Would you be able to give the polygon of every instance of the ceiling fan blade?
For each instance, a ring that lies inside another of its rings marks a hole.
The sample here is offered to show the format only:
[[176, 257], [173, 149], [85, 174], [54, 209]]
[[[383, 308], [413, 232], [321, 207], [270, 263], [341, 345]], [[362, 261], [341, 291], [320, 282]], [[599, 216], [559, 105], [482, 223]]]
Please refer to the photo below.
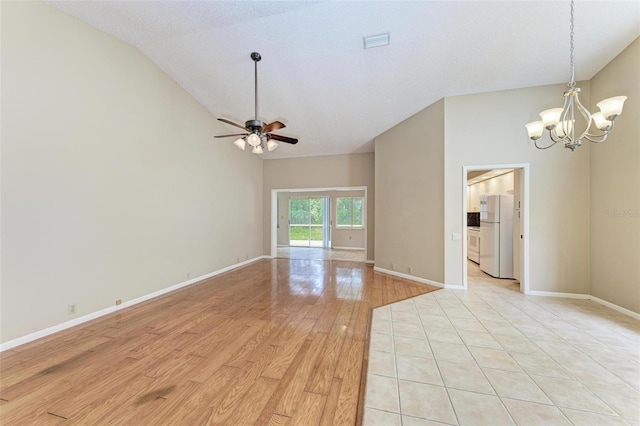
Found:
[[233, 134], [221, 135], [217, 135], [213, 137], [216, 138], [221, 138], [232, 137], [243, 136], [247, 136], [246, 132], [241, 134], [239, 133], [237, 134]]
[[250, 130], [245, 127], [245, 126], [231, 122], [231, 121], [222, 118], [218, 118], [218, 120], [228, 124], [245, 130], [250, 131]]
[[269, 134], [269, 137], [274, 140], [283, 142], [291, 144], [297, 144], [298, 142], [298, 140], [296, 139], [283, 136], [274, 134]]
[[273, 121], [275, 122], [270, 123], [262, 127], [262, 132], [267, 133], [275, 131], [282, 128], [286, 127], [284, 123], [277, 121]]

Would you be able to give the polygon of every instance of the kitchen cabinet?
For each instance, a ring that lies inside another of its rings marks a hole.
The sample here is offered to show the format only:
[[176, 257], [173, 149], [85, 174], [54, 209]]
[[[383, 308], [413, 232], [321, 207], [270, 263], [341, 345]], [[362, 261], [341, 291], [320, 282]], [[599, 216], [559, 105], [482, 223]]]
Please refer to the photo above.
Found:
[[513, 180], [514, 210], [521, 210], [523, 207], [521, 198], [523, 182], [522, 181], [522, 169], [514, 169]]
[[480, 205], [479, 201], [480, 195], [479, 191], [481, 187], [477, 184], [475, 185], [471, 185], [467, 187], [468, 199], [467, 212], [480, 212]]
[[489, 195], [491, 194], [496, 195], [515, 194], [514, 187], [514, 172], [510, 172], [505, 174], [494, 177], [475, 184], [467, 185], [467, 212], [480, 212], [480, 196], [485, 194]]

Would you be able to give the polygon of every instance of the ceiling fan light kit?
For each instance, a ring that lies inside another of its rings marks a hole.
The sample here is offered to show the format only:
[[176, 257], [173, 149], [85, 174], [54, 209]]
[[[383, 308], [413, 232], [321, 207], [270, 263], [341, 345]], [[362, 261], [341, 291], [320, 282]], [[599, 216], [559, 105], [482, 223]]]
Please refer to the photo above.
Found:
[[[617, 96], [600, 101], [596, 104], [601, 111], [591, 114], [582, 104], [579, 98], [580, 88], [576, 87], [574, 72], [574, 0], [571, 0], [570, 19], [570, 80], [563, 95], [565, 99], [563, 108], [548, 109], [540, 113], [541, 121], [530, 122], [525, 125], [530, 139], [534, 141], [535, 147], [539, 149], [546, 149], [560, 142], [564, 143], [565, 148], [569, 148], [573, 151], [582, 144], [583, 139], [596, 143], [604, 142], [613, 129], [615, 120], [621, 115], [626, 96]], [[575, 121], [578, 114], [586, 120], [586, 129], [577, 137], [575, 133]], [[538, 139], [543, 135], [545, 128], [549, 133], [551, 143], [545, 146], [538, 145]], [[591, 133], [592, 125], [600, 132]]]
[[260, 154], [264, 153], [265, 147], [269, 151], [275, 150], [279, 145], [276, 141], [292, 144], [296, 144], [299, 140], [284, 136], [278, 135], [271, 132], [287, 127], [282, 122], [276, 121], [266, 124], [258, 119], [258, 103], [257, 64], [261, 59], [261, 55], [257, 52], [252, 52], [250, 57], [254, 61], [255, 105], [255, 119], [246, 121], [244, 126], [219, 117], [218, 120], [230, 125], [240, 128], [248, 133], [222, 135], [214, 136], [218, 138], [233, 137], [242, 136], [233, 142], [235, 146], [244, 151], [248, 143], [252, 148], [252, 152], [256, 154]]
[[238, 147], [240, 149], [244, 151], [246, 146], [246, 142], [244, 138], [240, 138], [235, 141], [234, 140], [234, 145]]

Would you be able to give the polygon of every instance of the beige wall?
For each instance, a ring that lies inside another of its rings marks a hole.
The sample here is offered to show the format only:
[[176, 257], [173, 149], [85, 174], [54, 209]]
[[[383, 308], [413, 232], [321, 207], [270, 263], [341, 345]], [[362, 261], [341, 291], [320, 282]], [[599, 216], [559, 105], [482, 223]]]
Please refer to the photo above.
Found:
[[[577, 83], [582, 90], [581, 100], [597, 112], [596, 102], [611, 95], [626, 94], [630, 97], [609, 141], [601, 145], [586, 144], [573, 152], [559, 146], [546, 150], [537, 150], [527, 138], [524, 123], [538, 119], [537, 112], [562, 104], [563, 84], [445, 98], [442, 118], [444, 122], [443, 187], [444, 208], [441, 214], [444, 223], [438, 227], [438, 217], [422, 220], [423, 231], [438, 229], [443, 232], [443, 283], [453, 285], [461, 285], [464, 257], [462, 241], [453, 241], [452, 234], [462, 233], [463, 166], [528, 164], [530, 173], [529, 239], [530, 247], [530, 291], [590, 294], [635, 311], [640, 312], [640, 264], [635, 260], [640, 254], [640, 165], [639, 104], [639, 41], [637, 40], [590, 81]], [[427, 166], [427, 155], [407, 141], [419, 140], [426, 127], [435, 139], [439, 132], [434, 112], [439, 107], [437, 103], [376, 138], [376, 265], [389, 270], [394, 262], [398, 271], [404, 273], [415, 260], [407, 258], [413, 253], [429, 252], [432, 265], [412, 275], [437, 281], [437, 240], [416, 235], [416, 215], [425, 213], [425, 206], [419, 203], [412, 208], [405, 208], [403, 183], [419, 180], [426, 170], [437, 171], [438, 163], [431, 152]], [[429, 179], [428, 191], [434, 191], [440, 177], [437, 172]], [[500, 132], [494, 132], [486, 126], [496, 120], [500, 116]], [[434, 117], [435, 129], [426, 122]], [[414, 187], [413, 194], [425, 193]]]
[[395, 271], [440, 283], [444, 283], [444, 246], [442, 230], [444, 225], [444, 193], [444, 101], [441, 100], [404, 121], [376, 138], [376, 242], [376, 267], [392, 270], [395, 263]]
[[622, 115], [615, 123], [615, 128], [605, 143], [592, 146], [590, 162], [591, 206], [591, 293], [595, 296], [633, 311], [640, 313], [640, 224], [640, 39], [636, 39], [633, 43], [595, 76], [591, 80], [591, 111], [598, 111], [596, 103], [603, 99], [618, 95], [628, 95]]
[[365, 239], [365, 229], [361, 228], [338, 228], [336, 218], [337, 198], [342, 197], [365, 197], [365, 191], [331, 191], [309, 192], [290, 192], [278, 193], [279, 215], [277, 226], [278, 238], [277, 245], [289, 246], [289, 214], [290, 198], [295, 197], [328, 197], [331, 199], [330, 206], [330, 219], [332, 224], [331, 235], [332, 248], [355, 248], [364, 249]]
[[[2, 236], [1, 337], [2, 343], [113, 305], [116, 299], [130, 300], [187, 280], [186, 274], [196, 277], [262, 254], [262, 159], [211, 137], [227, 131], [187, 93], [135, 49], [41, 2], [2, 2], [2, 164]], [[67, 315], [67, 304], [77, 304], [77, 315]]]
[[268, 256], [271, 252], [271, 191], [281, 189], [299, 189], [357, 187], [367, 187], [367, 221], [366, 225], [367, 239], [367, 260], [373, 260], [375, 255], [374, 250], [374, 236], [375, 218], [374, 205], [375, 201], [374, 162], [374, 153], [369, 153], [359, 154], [268, 160], [263, 161], [264, 203], [264, 231], [263, 250]]
[[[589, 143], [573, 152], [560, 146], [545, 150], [537, 150], [528, 139], [524, 123], [535, 120], [539, 111], [562, 105], [564, 84], [538, 87], [445, 98], [445, 216], [444, 234], [445, 246], [445, 284], [461, 284], [464, 257], [462, 241], [452, 241], [452, 233], [462, 233], [463, 189], [463, 166], [526, 163], [530, 164], [530, 232], [528, 236], [530, 243], [530, 290], [589, 294]], [[589, 83], [579, 82], [585, 104], [589, 102]], [[499, 123], [494, 129], [491, 123]]]

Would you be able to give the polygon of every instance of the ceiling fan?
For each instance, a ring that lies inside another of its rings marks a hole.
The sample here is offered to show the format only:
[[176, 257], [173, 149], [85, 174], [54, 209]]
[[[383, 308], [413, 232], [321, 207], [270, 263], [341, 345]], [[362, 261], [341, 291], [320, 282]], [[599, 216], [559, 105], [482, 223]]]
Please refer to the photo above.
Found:
[[274, 134], [271, 132], [284, 128], [286, 125], [279, 121], [266, 124], [258, 119], [258, 102], [257, 93], [258, 89], [257, 80], [257, 64], [261, 59], [261, 55], [256, 52], [251, 52], [251, 58], [254, 62], [255, 76], [255, 119], [251, 120], [245, 122], [244, 126], [219, 117], [218, 120], [233, 126], [243, 129], [247, 133], [240, 133], [214, 136], [218, 138], [241, 136], [234, 143], [239, 149], [244, 150], [247, 143], [253, 147], [252, 152], [258, 154], [263, 154], [265, 147], [269, 151], [275, 150], [278, 146], [278, 141], [293, 144], [299, 143], [297, 139]]

